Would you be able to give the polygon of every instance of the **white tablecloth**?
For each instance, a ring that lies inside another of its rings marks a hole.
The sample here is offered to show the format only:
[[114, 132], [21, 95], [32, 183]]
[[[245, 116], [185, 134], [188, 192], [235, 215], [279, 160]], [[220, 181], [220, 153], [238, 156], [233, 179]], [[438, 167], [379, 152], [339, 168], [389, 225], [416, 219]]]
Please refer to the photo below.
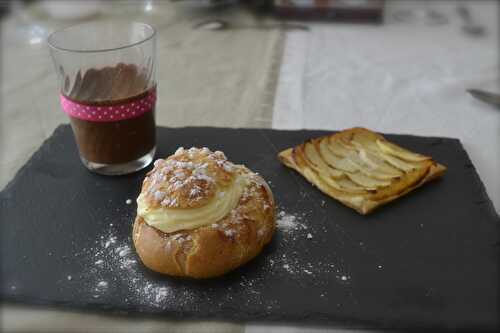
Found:
[[460, 30], [461, 22], [456, 10], [459, 1], [432, 1], [431, 8], [446, 16], [450, 23], [443, 25], [431, 25], [397, 22], [392, 15], [407, 8], [415, 10], [425, 5], [423, 1], [389, 1], [387, 5], [387, 24], [382, 26], [339, 24], [313, 24], [311, 32], [288, 32], [273, 114], [273, 127], [281, 129], [312, 128], [336, 130], [356, 126], [362, 126], [378, 131], [389, 133], [405, 133], [427, 136], [445, 136], [459, 138], [473, 161], [497, 210], [500, 211], [500, 110], [476, 100], [466, 93], [466, 88], [478, 88], [500, 92], [498, 59], [499, 47], [498, 23], [499, 3], [495, 1], [466, 1], [475, 20], [486, 26], [487, 34], [483, 37], [473, 37], [465, 34]]

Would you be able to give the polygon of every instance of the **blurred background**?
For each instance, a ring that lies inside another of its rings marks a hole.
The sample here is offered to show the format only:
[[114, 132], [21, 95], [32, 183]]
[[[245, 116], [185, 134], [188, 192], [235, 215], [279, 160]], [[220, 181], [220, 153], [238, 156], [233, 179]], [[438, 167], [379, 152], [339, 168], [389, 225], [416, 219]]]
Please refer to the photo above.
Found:
[[[4, 187], [31, 155], [59, 124], [68, 122], [67, 116], [59, 109], [58, 84], [46, 41], [49, 34], [56, 30], [83, 22], [115, 18], [150, 23], [157, 31], [157, 59], [158, 101], [156, 114], [158, 126], [211, 126], [292, 129], [303, 128], [337, 130], [354, 126], [364, 126], [380, 132], [455, 137], [460, 139], [471, 157], [497, 210], [500, 211], [500, 182], [497, 177], [500, 166], [500, 113], [498, 107], [479, 101], [466, 92], [469, 88], [499, 94], [499, 1], [353, 0], [201, 0], [58, 1], [40, 0], [36, 1], [0, 1], [1, 37], [0, 187]], [[28, 310], [4, 306], [1, 321], [13, 331], [31, 331], [32, 322], [21, 320]], [[35, 312], [47, 326], [46, 331], [71, 331], [72, 327], [59, 314]], [[101, 326], [114, 321], [108, 318], [101, 318]], [[145, 327], [133, 326], [138, 332]]]

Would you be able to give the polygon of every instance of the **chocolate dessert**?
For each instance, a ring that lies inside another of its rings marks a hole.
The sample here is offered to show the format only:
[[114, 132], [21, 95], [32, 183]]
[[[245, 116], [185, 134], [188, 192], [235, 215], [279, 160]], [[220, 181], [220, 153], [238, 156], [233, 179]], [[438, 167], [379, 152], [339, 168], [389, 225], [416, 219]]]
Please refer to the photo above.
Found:
[[[103, 164], [118, 164], [133, 161], [140, 158], [150, 152], [155, 146], [154, 96], [156, 87], [150, 83], [148, 73], [144, 70], [139, 70], [136, 65], [120, 63], [113, 67], [106, 67], [99, 69], [89, 69], [82, 75], [78, 73], [71, 89], [65, 83], [63, 94], [66, 103], [68, 103], [74, 108], [82, 109], [82, 115], [78, 112], [68, 112], [78, 147], [83, 158], [91, 162]], [[133, 110], [128, 110], [132, 106], [137, 109], [137, 113]], [[149, 99], [150, 103], [145, 103], [145, 99]]]

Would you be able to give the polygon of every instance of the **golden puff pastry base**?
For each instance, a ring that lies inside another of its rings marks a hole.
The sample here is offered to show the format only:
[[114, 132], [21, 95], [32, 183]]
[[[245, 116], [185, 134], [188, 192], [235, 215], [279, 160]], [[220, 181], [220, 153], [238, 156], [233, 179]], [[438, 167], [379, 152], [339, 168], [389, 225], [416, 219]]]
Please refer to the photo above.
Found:
[[[220, 221], [190, 230], [182, 230], [170, 233], [163, 232], [147, 224], [141, 216], [136, 217], [133, 228], [133, 240], [136, 251], [144, 265], [156, 272], [172, 276], [200, 279], [216, 277], [224, 274], [246, 263], [258, 255], [271, 240], [276, 228], [275, 215], [275, 203], [272, 192], [266, 182], [259, 176], [243, 166], [237, 166], [238, 172], [248, 177], [249, 181], [242, 194], [236, 207]], [[228, 182], [228, 172], [222, 169], [214, 172], [217, 181]], [[196, 206], [198, 202], [204, 202], [206, 198], [197, 196], [196, 203], [183, 200], [178, 200], [183, 207], [188, 207]], [[187, 186], [197, 186], [205, 189], [197, 195], [208, 196], [214, 195], [208, 187], [196, 182]], [[178, 199], [186, 199], [185, 193], [190, 189], [183, 189], [184, 192], [170, 193]], [[143, 190], [149, 186], [149, 180], [145, 179]], [[155, 168], [148, 175], [150, 179], [155, 173]], [[218, 160], [225, 161], [225, 157]], [[199, 156], [195, 158], [200, 162]]]
[[[319, 177], [317, 172], [308, 166], [300, 153], [305, 143], [295, 147], [287, 149], [279, 153], [278, 157], [283, 164], [290, 168], [294, 169], [324, 193], [337, 200], [361, 214], [365, 215], [370, 213], [379, 207], [399, 198], [430, 181], [443, 175], [446, 171], [446, 167], [430, 159], [420, 162], [421, 168], [407, 172], [391, 182], [389, 186], [359, 193], [351, 193], [343, 191], [333, 187], [326, 183]], [[383, 136], [379, 134], [364, 128], [357, 127], [349, 129], [327, 136], [329, 140], [341, 140], [348, 143], [355, 138], [372, 141], [381, 140], [388, 142]], [[323, 137], [312, 140], [318, 140], [327, 137]]]

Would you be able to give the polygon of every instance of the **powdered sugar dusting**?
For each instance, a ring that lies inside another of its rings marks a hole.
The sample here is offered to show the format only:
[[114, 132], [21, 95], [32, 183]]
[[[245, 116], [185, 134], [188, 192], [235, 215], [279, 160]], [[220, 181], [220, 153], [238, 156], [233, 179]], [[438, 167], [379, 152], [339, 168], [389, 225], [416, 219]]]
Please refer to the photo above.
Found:
[[106, 281], [101, 281], [97, 284], [97, 288], [104, 289], [108, 287], [108, 282]]
[[[82, 295], [96, 302], [105, 302], [119, 291], [121, 295], [127, 295], [124, 301], [134, 306], [138, 305], [161, 309], [170, 309], [195, 308], [203, 300], [215, 300], [214, 306], [223, 307], [234, 298], [239, 300], [244, 299], [243, 304], [248, 308], [269, 311], [280, 307], [278, 302], [266, 298], [261, 293], [270, 279], [285, 279], [297, 284], [307, 283], [318, 290], [318, 298], [328, 298], [327, 287], [332, 283], [339, 287], [350, 288], [352, 278], [341, 258], [334, 253], [327, 253], [319, 258], [310, 251], [319, 242], [332, 240], [327, 237], [322, 236], [320, 227], [312, 227], [311, 212], [294, 212], [280, 207], [277, 216], [277, 233], [275, 237], [276, 246], [272, 251], [263, 253], [260, 259], [262, 264], [253, 269], [250, 275], [243, 273], [232, 282], [224, 286], [224, 292], [220, 292], [220, 287], [215, 285], [200, 290], [187, 283], [179, 283], [167, 277], [152, 275], [141, 263], [135, 252], [129, 230], [125, 233], [117, 231], [124, 226], [118, 221], [112, 224], [106, 223], [106, 228], [90, 248], [80, 249], [76, 256], [81, 256], [87, 266], [84, 273], [64, 272], [61, 278], [67, 285], [81, 285], [83, 281], [88, 281]], [[210, 227], [221, 231], [224, 236], [232, 239], [236, 234], [235, 224], [214, 223]], [[170, 238], [172, 242], [192, 241], [191, 235], [179, 233]], [[265, 230], [257, 229], [257, 235], [265, 234]], [[243, 221], [244, 216], [234, 216], [233, 222], [239, 218]], [[127, 222], [134, 221], [129, 215]]]
[[[273, 270], [282, 270], [289, 274], [294, 278], [302, 279], [305, 277], [314, 277], [327, 274], [335, 278], [335, 280], [344, 285], [349, 283], [350, 275], [345, 272], [341, 260], [336, 260], [327, 254], [322, 258], [316, 258], [307, 262], [303, 253], [309, 246], [314, 246], [315, 238], [311, 231], [309, 218], [310, 212], [293, 213], [289, 212], [284, 209], [279, 209], [276, 218], [277, 227], [282, 236], [280, 242], [283, 246], [283, 253], [278, 256], [269, 260], [269, 267]], [[295, 246], [300, 242], [308, 242], [300, 247]]]
[[120, 238], [115, 227], [109, 224], [109, 230], [95, 241], [95, 246], [83, 249], [74, 256], [87, 258], [88, 266], [82, 276], [77, 277], [68, 275], [67, 281], [78, 279], [80, 283], [88, 284], [87, 292], [94, 301], [105, 300], [118, 288], [126, 288], [130, 296], [124, 301], [135, 304], [141, 304], [156, 308], [163, 308], [178, 301], [179, 296], [184, 300], [179, 303], [191, 301], [192, 297], [190, 289], [180, 290], [174, 293], [167, 280], [151, 281], [144, 275], [144, 270], [132, 247], [132, 241], [130, 237]]
[[235, 235], [236, 233], [236, 231], [232, 229], [226, 229], [224, 232], [225, 235], [229, 237], [231, 237]]
[[194, 204], [202, 202], [205, 197], [212, 194], [216, 186], [219, 181], [217, 176], [222, 170], [233, 175], [237, 167], [232, 162], [228, 161], [225, 155], [221, 151], [212, 152], [206, 147], [200, 149], [193, 147], [186, 150], [181, 147], [171, 156], [166, 159], [159, 159], [154, 162], [154, 169], [148, 175], [143, 183], [143, 187], [142, 192], [148, 199], [159, 204], [164, 207], [176, 208], [186, 206], [186, 200], [188, 204]]
[[291, 233], [302, 230], [306, 230], [308, 228], [306, 224], [302, 222], [304, 217], [287, 213], [283, 210], [280, 210], [277, 216], [277, 227], [282, 231], [286, 233]]

